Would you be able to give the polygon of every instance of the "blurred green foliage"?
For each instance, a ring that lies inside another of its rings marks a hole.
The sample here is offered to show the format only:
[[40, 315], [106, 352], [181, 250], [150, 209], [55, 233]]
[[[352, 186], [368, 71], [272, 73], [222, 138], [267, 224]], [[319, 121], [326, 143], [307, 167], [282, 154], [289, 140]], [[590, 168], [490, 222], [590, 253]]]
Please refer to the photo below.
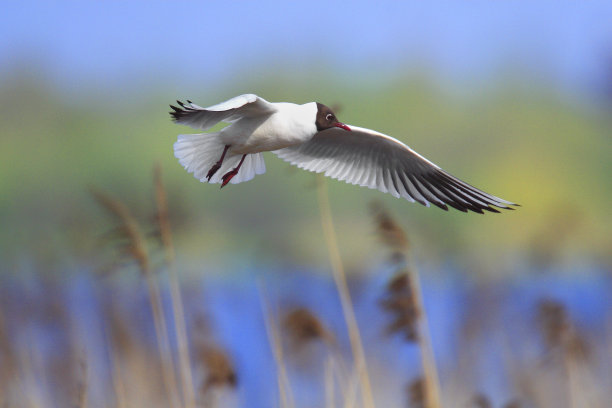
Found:
[[126, 202], [145, 223], [152, 215], [152, 167], [157, 161], [163, 166], [179, 253], [184, 258], [226, 259], [230, 257], [264, 262], [281, 260], [309, 263], [325, 257], [312, 174], [292, 167], [271, 154], [266, 155], [267, 173], [246, 183], [219, 190], [218, 186], [202, 184], [183, 170], [173, 156], [172, 146], [178, 134], [198, 131], [171, 123], [167, 104], [186, 97], [205, 107], [241, 93], [254, 92], [271, 101], [308, 102], [314, 100], [337, 106], [341, 121], [374, 129], [398, 138], [456, 176], [488, 192], [523, 205], [517, 211], [482, 215], [427, 208], [377, 192], [329, 179], [330, 195], [341, 249], [348, 264], [358, 269], [372, 254], [373, 227], [367, 210], [369, 201], [380, 200], [390, 207], [411, 233], [418, 258], [441, 259], [450, 256], [498, 265], [523, 257], [545, 262], [583, 257], [610, 263], [612, 215], [611, 150], [612, 120], [604, 108], [587, 107], [549, 88], [504, 78], [476, 90], [453, 89], [436, 84], [425, 75], [398, 76], [374, 83], [366, 78], [348, 78], [312, 72], [298, 82], [273, 73], [262, 73], [247, 86], [216, 84], [211, 92], [162, 89], [142, 90], [127, 101], [96, 97], [95, 91], [85, 90], [77, 97], [65, 98], [62, 92], [41, 80], [12, 74], [0, 81], [0, 253], [2, 269], [18, 271], [26, 264], [41, 264], [51, 271], [76, 260], [86, 262], [94, 254], [101, 234], [110, 228], [88, 193], [89, 185], [106, 190]]

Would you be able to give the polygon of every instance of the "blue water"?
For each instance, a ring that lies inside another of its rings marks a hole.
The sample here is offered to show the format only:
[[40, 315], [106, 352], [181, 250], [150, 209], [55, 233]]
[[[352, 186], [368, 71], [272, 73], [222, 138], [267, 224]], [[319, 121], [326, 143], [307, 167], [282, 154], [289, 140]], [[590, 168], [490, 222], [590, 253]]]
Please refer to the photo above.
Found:
[[[574, 265], [570, 267], [517, 277], [491, 280], [487, 283], [472, 281], [451, 266], [446, 270], [429, 271], [426, 267], [419, 269], [433, 346], [443, 388], [456, 374], [457, 362], [465, 346], [465, 323], [473, 319], [481, 330], [470, 341], [479, 348], [482, 357], [469, 368], [479, 391], [485, 393], [500, 405], [514, 395], [504, 369], [502, 336], [520, 335], [521, 341], [516, 346], [528, 355], [543, 348], [536, 326], [537, 303], [542, 299], [554, 299], [565, 305], [572, 320], [597, 344], [603, 341], [605, 324], [612, 306], [610, 270], [598, 265]], [[351, 354], [342, 312], [333, 279], [324, 271], [284, 266], [211, 275], [184, 283], [182, 290], [189, 335], [191, 341], [202, 334], [197, 321], [206, 321], [212, 338], [231, 354], [238, 376], [237, 398], [240, 406], [269, 407], [278, 403], [276, 368], [265, 328], [262, 297], [277, 319], [288, 306], [305, 306], [315, 313], [335, 335], [346, 356]], [[146, 290], [137, 278], [100, 278], [82, 272], [65, 282], [45, 282], [32, 279], [3, 278], [0, 288], [0, 300], [7, 330], [13, 342], [36, 349], [45, 358], [71, 355], [75, 336], [97, 380], [90, 393], [91, 401], [104, 400], [110, 374], [108, 331], [104, 317], [104, 305], [112, 303], [119, 307], [125, 319], [141, 341], [154, 346], [155, 336]], [[392, 271], [383, 267], [374, 274], [353, 276], [350, 281], [355, 308], [373, 380], [377, 400], [403, 402], [405, 384], [420, 374], [419, 349], [399, 336], [385, 336], [385, 328], [391, 319], [378, 305]], [[323, 403], [321, 366], [301, 367], [287, 361], [295, 399], [304, 407]], [[165, 306], [169, 327], [173, 327], [171, 305], [166, 282], [162, 279]], [[53, 381], [48, 381], [49, 393], [53, 394]], [[175, 345], [174, 333], [171, 329], [171, 340]]]

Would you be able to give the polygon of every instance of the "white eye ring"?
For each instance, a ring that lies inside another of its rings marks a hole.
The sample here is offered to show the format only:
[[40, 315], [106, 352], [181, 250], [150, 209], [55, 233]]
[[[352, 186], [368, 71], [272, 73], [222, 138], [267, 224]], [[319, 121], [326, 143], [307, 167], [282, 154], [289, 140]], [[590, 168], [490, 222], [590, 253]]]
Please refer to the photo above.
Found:
[[333, 114], [329, 113], [326, 115], [326, 120], [328, 120], [328, 121], [333, 119]]

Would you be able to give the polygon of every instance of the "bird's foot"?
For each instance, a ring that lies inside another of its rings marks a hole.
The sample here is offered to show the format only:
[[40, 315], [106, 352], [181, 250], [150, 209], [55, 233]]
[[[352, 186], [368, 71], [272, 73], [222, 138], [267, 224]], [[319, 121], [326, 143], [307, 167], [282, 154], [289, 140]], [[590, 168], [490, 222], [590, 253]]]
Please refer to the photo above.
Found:
[[229, 183], [232, 178], [237, 175], [247, 155], [243, 154], [241, 159], [237, 166], [233, 169], [222, 176], [222, 184], [220, 188], [222, 188]]
[[210, 183], [210, 180], [213, 176], [220, 168], [222, 164], [221, 161], [219, 161], [213, 165], [208, 172], [206, 176], [207, 179]]
[[238, 169], [236, 168], [228, 172], [222, 176], [222, 183], [220, 187], [221, 188], [222, 188], [227, 185], [234, 176], [238, 174]]

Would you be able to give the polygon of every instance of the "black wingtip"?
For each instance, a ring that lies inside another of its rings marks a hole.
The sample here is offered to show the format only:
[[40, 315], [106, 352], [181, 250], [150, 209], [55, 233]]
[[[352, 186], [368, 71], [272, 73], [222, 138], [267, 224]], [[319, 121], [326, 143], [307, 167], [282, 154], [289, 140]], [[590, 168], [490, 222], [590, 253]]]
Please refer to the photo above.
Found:
[[468, 213], [468, 212], [471, 208], [469, 209], [454, 202], [447, 202], [448, 205], [455, 209], [464, 213]]
[[175, 106], [173, 105], [169, 105], [170, 107], [173, 111], [169, 112], [172, 118], [175, 122], [179, 121], [188, 111], [186, 110], [190, 108], [186, 107], [182, 101], [177, 100], [176, 102], [180, 107]]
[[430, 202], [435, 205], [439, 208], [443, 210], [448, 211], [448, 208], [445, 204], [432, 201]]
[[426, 207], [430, 207], [429, 206], [427, 201], [424, 201], [415, 197], [414, 200], [420, 204]]
[[483, 207], [484, 210], [494, 213], [500, 213], [500, 211], [495, 208], [488, 206], [487, 207]]

